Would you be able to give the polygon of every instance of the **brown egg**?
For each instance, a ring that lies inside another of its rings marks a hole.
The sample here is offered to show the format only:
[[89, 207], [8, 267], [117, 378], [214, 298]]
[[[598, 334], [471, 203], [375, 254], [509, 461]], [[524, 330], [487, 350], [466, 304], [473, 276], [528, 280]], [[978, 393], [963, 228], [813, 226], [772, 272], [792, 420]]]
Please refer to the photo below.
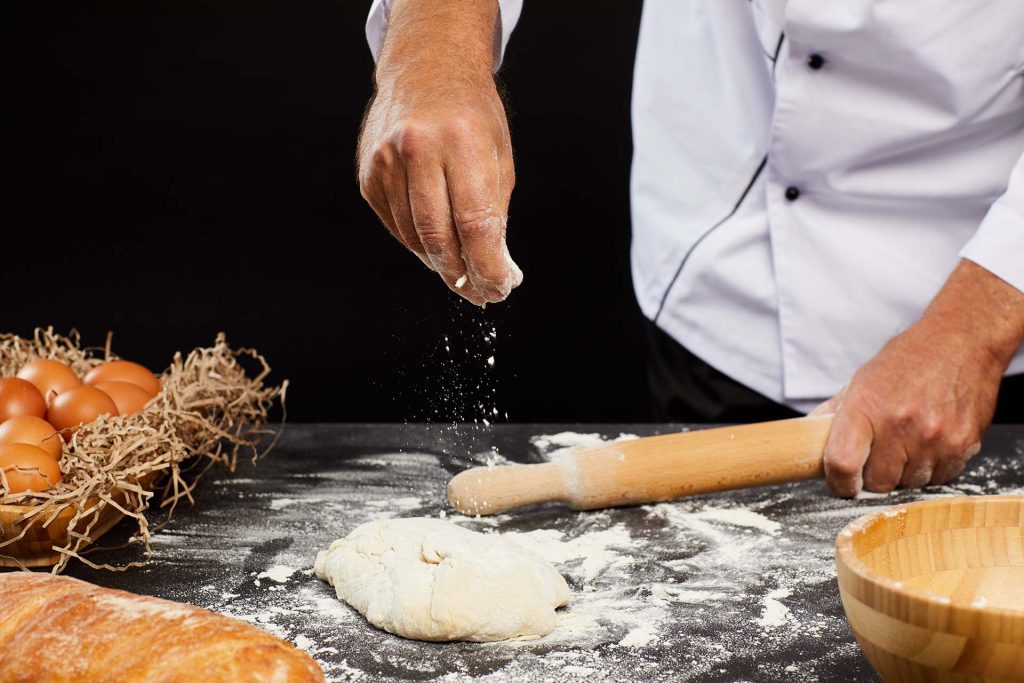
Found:
[[60, 460], [63, 450], [63, 442], [60, 436], [52, 425], [41, 418], [33, 416], [22, 416], [9, 419], [0, 424], [0, 445], [19, 443], [32, 445], [40, 448], [56, 460]]
[[0, 422], [15, 417], [29, 415], [42, 418], [46, 411], [46, 405], [41, 394], [34, 385], [24, 379], [14, 378], [0, 378]]
[[0, 445], [0, 468], [6, 477], [8, 493], [19, 493], [25, 491], [45, 491], [61, 481], [61, 474], [58, 462], [39, 447], [21, 443]]
[[83, 382], [88, 385], [93, 385], [103, 382], [126, 382], [140, 387], [146, 391], [150, 397], [156, 396], [160, 390], [160, 382], [154, 374], [143, 366], [129, 361], [119, 360], [105, 363], [94, 368], [87, 373]]
[[57, 395], [51, 403], [46, 418], [56, 429], [60, 430], [65, 440], [69, 440], [77, 427], [91, 422], [103, 414], [118, 416], [116, 404], [107, 394], [93, 386], [84, 385], [69, 389]]
[[141, 386], [120, 381], [98, 382], [94, 386], [107, 394], [114, 402], [120, 415], [128, 415], [141, 411], [152, 398]]
[[34, 385], [43, 397], [48, 405], [52, 402], [53, 396], [73, 387], [81, 385], [81, 380], [68, 365], [62, 362], [50, 359], [38, 359], [28, 363], [17, 373], [17, 377], [26, 380]]

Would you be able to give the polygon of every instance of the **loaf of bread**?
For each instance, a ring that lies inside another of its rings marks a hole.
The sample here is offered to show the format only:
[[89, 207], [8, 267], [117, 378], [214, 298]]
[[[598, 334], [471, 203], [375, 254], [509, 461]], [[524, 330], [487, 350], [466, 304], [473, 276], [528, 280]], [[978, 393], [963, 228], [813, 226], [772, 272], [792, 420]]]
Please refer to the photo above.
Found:
[[124, 682], [242, 681], [283, 683], [324, 681], [323, 671], [311, 657], [293, 646], [249, 624], [193, 606], [99, 587], [72, 578], [26, 572], [0, 573], [0, 683], [95, 681]]

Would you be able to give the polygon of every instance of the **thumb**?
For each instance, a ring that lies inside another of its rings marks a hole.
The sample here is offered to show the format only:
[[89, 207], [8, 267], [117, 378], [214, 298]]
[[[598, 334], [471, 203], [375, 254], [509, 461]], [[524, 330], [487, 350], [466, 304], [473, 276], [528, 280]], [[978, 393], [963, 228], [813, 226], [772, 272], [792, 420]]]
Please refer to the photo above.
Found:
[[873, 428], [869, 420], [859, 411], [850, 409], [844, 410], [840, 409], [834, 418], [824, 452], [824, 467], [827, 483], [835, 495], [843, 497], [852, 497], [858, 494], [863, 486], [863, 468], [869, 456], [874, 437]]

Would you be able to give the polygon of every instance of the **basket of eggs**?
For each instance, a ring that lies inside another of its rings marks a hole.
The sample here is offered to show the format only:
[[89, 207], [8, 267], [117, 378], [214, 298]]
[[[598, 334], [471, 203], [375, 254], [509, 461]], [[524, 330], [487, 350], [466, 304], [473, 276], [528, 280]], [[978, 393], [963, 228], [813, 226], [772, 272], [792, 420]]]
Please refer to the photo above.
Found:
[[[120, 568], [85, 558], [88, 547], [121, 520], [130, 516], [138, 528], [131, 541], [142, 545], [145, 558], [149, 556], [149, 522], [145, 513], [156, 495], [169, 516], [180, 499], [189, 499], [199, 476], [216, 463], [232, 471], [243, 448], [256, 457], [270, 432], [263, 427], [273, 402], [283, 401], [287, 382], [275, 387], [263, 384], [270, 370], [264, 358], [251, 349], [231, 349], [220, 334], [212, 347], [194, 349], [185, 357], [178, 353], [159, 376], [142, 365], [114, 356], [108, 343], [103, 349], [83, 349], [76, 332], [67, 337], [42, 328], [30, 340], [9, 334], [0, 335], [0, 566], [27, 568], [51, 565], [57, 574], [74, 558], [96, 568]], [[251, 377], [240, 361], [247, 357], [257, 369]]]

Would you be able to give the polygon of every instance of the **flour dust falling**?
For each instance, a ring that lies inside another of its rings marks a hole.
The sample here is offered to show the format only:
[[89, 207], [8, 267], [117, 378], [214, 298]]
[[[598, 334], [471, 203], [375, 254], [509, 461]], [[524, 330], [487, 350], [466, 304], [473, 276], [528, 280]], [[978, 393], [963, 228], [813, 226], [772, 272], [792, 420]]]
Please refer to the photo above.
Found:
[[453, 429], [458, 429], [461, 424], [485, 429], [495, 422], [508, 422], [508, 413], [500, 408], [497, 401], [498, 390], [497, 371], [499, 360], [497, 349], [499, 338], [497, 326], [486, 310], [458, 302], [452, 320], [455, 324], [442, 335], [433, 351], [426, 355], [425, 368], [428, 377], [427, 388], [422, 397], [422, 406], [411, 419], [417, 421], [451, 424]]

